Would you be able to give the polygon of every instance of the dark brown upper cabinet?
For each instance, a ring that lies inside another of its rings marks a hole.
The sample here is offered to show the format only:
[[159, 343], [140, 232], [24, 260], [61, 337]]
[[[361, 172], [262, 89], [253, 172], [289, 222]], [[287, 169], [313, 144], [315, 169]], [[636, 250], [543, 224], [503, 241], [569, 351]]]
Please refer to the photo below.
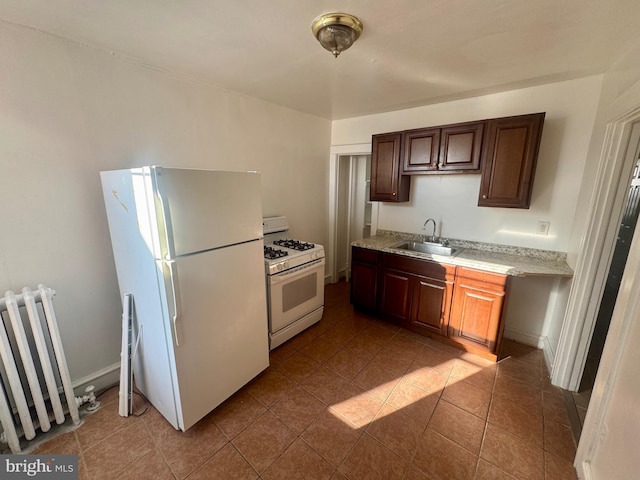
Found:
[[480, 173], [481, 153], [485, 123], [486, 122], [482, 121], [454, 125], [441, 128], [441, 139], [438, 168], [441, 172], [462, 173]]
[[424, 174], [459, 173], [480, 173], [480, 167], [481, 151], [485, 121], [456, 124], [434, 128], [417, 129], [404, 132], [402, 173], [407, 175]]
[[401, 175], [400, 159], [402, 146], [403, 133], [399, 132], [372, 136], [371, 177], [371, 183], [370, 198], [372, 201], [403, 202], [409, 200], [409, 195], [410, 177]]
[[403, 136], [404, 140], [403, 161], [402, 171], [406, 174], [419, 173], [430, 171], [436, 171], [438, 167], [438, 159], [440, 148], [440, 128], [426, 128], [406, 131]]
[[482, 173], [478, 204], [480, 206], [518, 208], [529, 208], [537, 159], [541, 137], [545, 113], [532, 114], [488, 120], [485, 140], [482, 156]]
[[409, 201], [410, 176], [428, 174], [482, 173], [478, 206], [529, 208], [538, 153], [545, 113], [532, 114], [470, 122], [373, 135], [372, 139], [371, 178], [371, 201], [404, 202]]

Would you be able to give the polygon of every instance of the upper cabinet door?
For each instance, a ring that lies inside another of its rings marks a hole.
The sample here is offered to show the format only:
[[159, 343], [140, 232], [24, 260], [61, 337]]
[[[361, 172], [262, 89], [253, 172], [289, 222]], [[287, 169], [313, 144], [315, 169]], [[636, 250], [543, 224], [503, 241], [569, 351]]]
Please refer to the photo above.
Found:
[[403, 202], [409, 200], [409, 192], [410, 178], [406, 176], [401, 176], [400, 162], [401, 158], [402, 132], [372, 136], [371, 179], [371, 201]]
[[485, 122], [481, 121], [454, 125], [441, 128], [441, 134], [440, 151], [438, 169], [444, 172], [450, 171], [458, 173], [480, 173], [480, 167], [481, 151], [482, 147]]
[[439, 149], [440, 147], [440, 128], [428, 128], [408, 131], [404, 133], [403, 165], [402, 166], [403, 173], [407, 173], [433, 171], [437, 169]]
[[539, 113], [529, 115], [501, 118], [487, 121], [487, 128], [485, 144], [483, 150], [483, 161], [480, 191], [478, 205], [496, 207], [529, 208], [530, 204], [537, 158], [545, 114]]

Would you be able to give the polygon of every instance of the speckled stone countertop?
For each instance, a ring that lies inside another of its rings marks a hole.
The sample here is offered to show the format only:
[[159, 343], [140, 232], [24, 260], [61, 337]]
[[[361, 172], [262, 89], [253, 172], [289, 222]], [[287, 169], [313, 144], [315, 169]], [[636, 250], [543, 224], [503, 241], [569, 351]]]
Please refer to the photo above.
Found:
[[438, 262], [515, 276], [544, 276], [573, 277], [573, 271], [566, 261], [566, 254], [560, 252], [466, 241], [453, 239], [447, 239], [448, 245], [460, 249], [459, 253], [452, 257], [404, 250], [395, 248], [408, 241], [423, 241], [423, 235], [383, 230], [378, 230], [378, 235], [353, 242], [353, 246], [359, 247], [418, 258], [426, 259]]

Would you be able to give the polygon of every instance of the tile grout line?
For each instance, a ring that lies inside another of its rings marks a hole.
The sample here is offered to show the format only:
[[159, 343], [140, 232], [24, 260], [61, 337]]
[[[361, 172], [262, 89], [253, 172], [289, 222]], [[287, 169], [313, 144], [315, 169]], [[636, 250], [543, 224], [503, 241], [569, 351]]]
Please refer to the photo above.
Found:
[[495, 388], [497, 380], [498, 368], [496, 361], [496, 371], [494, 372], [494, 376], [491, 388], [491, 393], [487, 415], [485, 422], [480, 448], [478, 455], [478, 460], [476, 466], [476, 470], [474, 474], [474, 479], [477, 475], [480, 463], [480, 459], [484, 459], [482, 455], [483, 450], [489, 423], [489, 418], [494, 400]]

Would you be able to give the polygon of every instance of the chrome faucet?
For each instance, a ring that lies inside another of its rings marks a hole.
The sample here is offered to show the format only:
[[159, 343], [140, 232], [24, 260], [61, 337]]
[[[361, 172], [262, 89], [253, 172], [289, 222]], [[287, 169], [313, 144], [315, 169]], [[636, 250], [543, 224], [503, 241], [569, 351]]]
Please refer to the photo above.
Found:
[[434, 223], [433, 224], [432, 235], [429, 237], [426, 238], [428, 239], [430, 238], [431, 243], [436, 241], [435, 233], [436, 229], [436, 221], [432, 218], [428, 218], [425, 222], [423, 226], [423, 230], [426, 230], [427, 224], [430, 222]]

